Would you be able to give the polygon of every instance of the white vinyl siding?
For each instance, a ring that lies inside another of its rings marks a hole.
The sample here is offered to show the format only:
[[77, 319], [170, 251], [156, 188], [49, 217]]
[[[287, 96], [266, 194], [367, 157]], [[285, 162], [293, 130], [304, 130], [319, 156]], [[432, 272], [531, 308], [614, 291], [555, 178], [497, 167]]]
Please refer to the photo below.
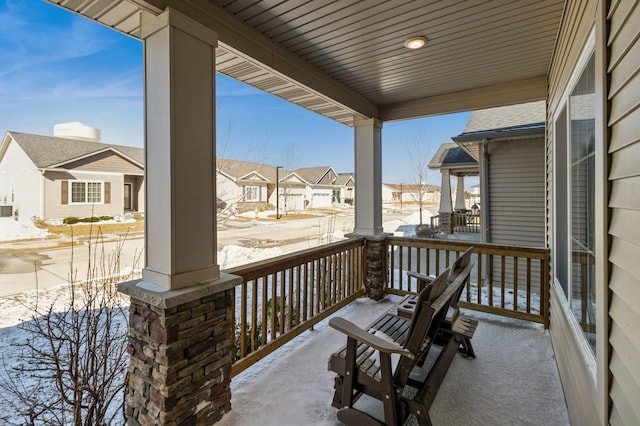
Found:
[[610, 47], [609, 68], [610, 87], [609, 91], [610, 111], [609, 117], [610, 141], [608, 149], [610, 156], [610, 195], [609, 199], [610, 217], [609, 233], [610, 237], [610, 308], [610, 361], [611, 383], [609, 395], [611, 399], [610, 420], [611, 425], [640, 425], [640, 326], [640, 256], [640, 158], [640, 67], [640, 25], [640, 1], [612, 1], [609, 16], [610, 31], [608, 41]]

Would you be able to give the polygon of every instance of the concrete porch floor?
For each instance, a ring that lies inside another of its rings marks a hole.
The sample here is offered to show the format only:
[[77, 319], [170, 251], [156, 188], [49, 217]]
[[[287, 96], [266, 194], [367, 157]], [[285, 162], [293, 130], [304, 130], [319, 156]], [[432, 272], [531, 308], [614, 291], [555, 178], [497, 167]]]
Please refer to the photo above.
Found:
[[[558, 375], [548, 332], [541, 325], [468, 311], [464, 313], [479, 319], [480, 323], [472, 341], [477, 355], [476, 359], [470, 360], [457, 355], [430, 410], [433, 425], [569, 425], [565, 402]], [[337, 410], [331, 406], [334, 374], [326, 370], [329, 355], [345, 343], [347, 338], [328, 326], [328, 320], [324, 320], [311, 331], [304, 333], [271, 355], [232, 379], [232, 411], [224, 416], [220, 425], [338, 425]], [[398, 296], [388, 296], [382, 301], [377, 303], [367, 299], [360, 299], [334, 314], [348, 319], [364, 327], [399, 300]], [[382, 420], [382, 405], [373, 399], [362, 398], [356, 405]], [[415, 423], [411, 417], [407, 424]]]

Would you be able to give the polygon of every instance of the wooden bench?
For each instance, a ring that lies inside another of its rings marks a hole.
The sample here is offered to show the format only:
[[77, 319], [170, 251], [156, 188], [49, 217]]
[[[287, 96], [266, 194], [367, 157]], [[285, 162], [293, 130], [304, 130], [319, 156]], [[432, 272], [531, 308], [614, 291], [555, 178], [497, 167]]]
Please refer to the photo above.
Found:
[[[454, 299], [440, 328], [440, 332], [436, 339], [436, 344], [443, 344], [450, 339], [452, 334], [459, 336], [462, 342], [458, 352], [469, 358], [475, 358], [475, 353], [471, 341], [478, 324], [477, 320], [460, 314], [458, 306], [458, 302], [465, 286], [461, 286], [458, 294]], [[464, 274], [465, 283], [470, 274], [470, 268], [467, 272], [466, 267], [469, 265], [473, 247], [469, 247], [453, 264], [447, 281], [452, 282], [457, 279], [460, 274]], [[409, 271], [407, 275], [416, 279], [418, 291], [434, 280], [435, 276]], [[406, 297], [398, 305], [403, 305], [416, 297], [411, 295]]]
[[[380, 424], [396, 425], [403, 423], [412, 413], [421, 425], [431, 425], [428, 411], [462, 341], [459, 335], [454, 333], [444, 345], [428, 372], [421, 380], [409, 375], [417, 367], [422, 367], [429, 350], [432, 346], [448, 310], [467, 278], [461, 275], [455, 280], [447, 285], [448, 269], [423, 288], [413, 301], [413, 308], [410, 319], [396, 308], [392, 308], [364, 330], [343, 318], [332, 318], [329, 325], [347, 335], [347, 345], [329, 357], [329, 370], [336, 373], [333, 406], [339, 408], [338, 418], [342, 423], [355, 425]], [[384, 409], [384, 423], [352, 406], [363, 393], [382, 401]], [[410, 397], [402, 393], [407, 386], [415, 388], [414, 396]], [[468, 265], [465, 269], [469, 273], [472, 265]]]

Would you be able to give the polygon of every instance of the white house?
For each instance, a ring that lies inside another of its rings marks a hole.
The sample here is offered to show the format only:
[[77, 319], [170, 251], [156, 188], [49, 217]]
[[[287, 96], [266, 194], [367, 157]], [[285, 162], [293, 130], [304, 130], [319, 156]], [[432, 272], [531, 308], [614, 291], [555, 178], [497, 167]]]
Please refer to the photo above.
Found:
[[240, 160], [217, 158], [216, 163], [217, 172], [216, 187], [217, 197], [225, 207], [245, 211], [266, 207], [274, 191], [276, 178], [276, 167], [267, 164]]
[[425, 184], [409, 184], [402, 183], [398, 184], [386, 183], [382, 183], [382, 202], [401, 202], [417, 203], [422, 197], [422, 201], [428, 203], [433, 203], [438, 202], [439, 198], [440, 189], [437, 185]]
[[4, 205], [3, 213], [45, 219], [62, 219], [66, 217], [111, 216], [120, 215], [129, 211], [144, 212], [144, 160], [143, 149], [99, 142], [99, 130], [76, 123], [68, 123], [54, 128], [54, 137], [21, 133], [10, 131], [4, 137], [0, 146], [0, 205]]

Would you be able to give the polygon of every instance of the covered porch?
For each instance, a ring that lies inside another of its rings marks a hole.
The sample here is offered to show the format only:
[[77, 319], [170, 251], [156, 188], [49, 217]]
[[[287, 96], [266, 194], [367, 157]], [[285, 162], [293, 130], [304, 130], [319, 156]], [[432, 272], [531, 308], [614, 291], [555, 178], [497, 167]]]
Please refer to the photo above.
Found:
[[[547, 122], [564, 123], [560, 99], [570, 91], [591, 52], [596, 51], [593, 127], [597, 161], [596, 205], [607, 206], [608, 123], [605, 102], [609, 26], [637, 28], [637, 7], [631, 3], [551, 0], [536, 4], [496, 0], [476, 4], [429, 1], [347, 2], [173, 0], [97, 1], [49, 0], [144, 41], [146, 124], [146, 264], [141, 281], [123, 284], [121, 290], [132, 297], [127, 418], [133, 424], [210, 424], [223, 418], [232, 410], [232, 378], [329, 316], [363, 296], [377, 301], [412, 290], [405, 271], [439, 272], [467, 246], [439, 241], [388, 238], [383, 232], [381, 200], [383, 126], [385, 122], [547, 99]], [[215, 129], [215, 72], [221, 72], [354, 128], [355, 224], [350, 241], [221, 273], [216, 257]], [[552, 167], [546, 178], [547, 211], [545, 249], [475, 244], [475, 267], [460, 306], [549, 326], [549, 304], [555, 308], [551, 328], [571, 417], [600, 425], [609, 421], [611, 401], [617, 401], [611, 415], [621, 419], [637, 419], [637, 408], [628, 403], [637, 396], [637, 333], [625, 329], [613, 344], [630, 356], [610, 361], [608, 286], [608, 222], [604, 206], [596, 214], [595, 235], [598, 335], [593, 351], [583, 345], [568, 307], [566, 278], [550, 271], [550, 247], [566, 252], [565, 229], [556, 230], [555, 222], [567, 203]], [[639, 238], [619, 244], [620, 264], [632, 271], [618, 279], [621, 289], [637, 288], [637, 262], [626, 262]], [[636, 35], [613, 31], [610, 40], [620, 58], [635, 48]], [[557, 143], [552, 132], [545, 148], [546, 164], [555, 166]], [[628, 162], [614, 178], [637, 177], [637, 169]], [[638, 316], [632, 309], [622, 309], [620, 325]], [[626, 76], [612, 95], [629, 93]], [[637, 216], [620, 214], [620, 229]], [[630, 106], [618, 118], [636, 117]], [[568, 257], [553, 263], [571, 269]], [[462, 401], [455, 411], [469, 409]], [[518, 404], [531, 405], [531, 400], [518, 400]], [[638, 139], [628, 135], [628, 146]]]

